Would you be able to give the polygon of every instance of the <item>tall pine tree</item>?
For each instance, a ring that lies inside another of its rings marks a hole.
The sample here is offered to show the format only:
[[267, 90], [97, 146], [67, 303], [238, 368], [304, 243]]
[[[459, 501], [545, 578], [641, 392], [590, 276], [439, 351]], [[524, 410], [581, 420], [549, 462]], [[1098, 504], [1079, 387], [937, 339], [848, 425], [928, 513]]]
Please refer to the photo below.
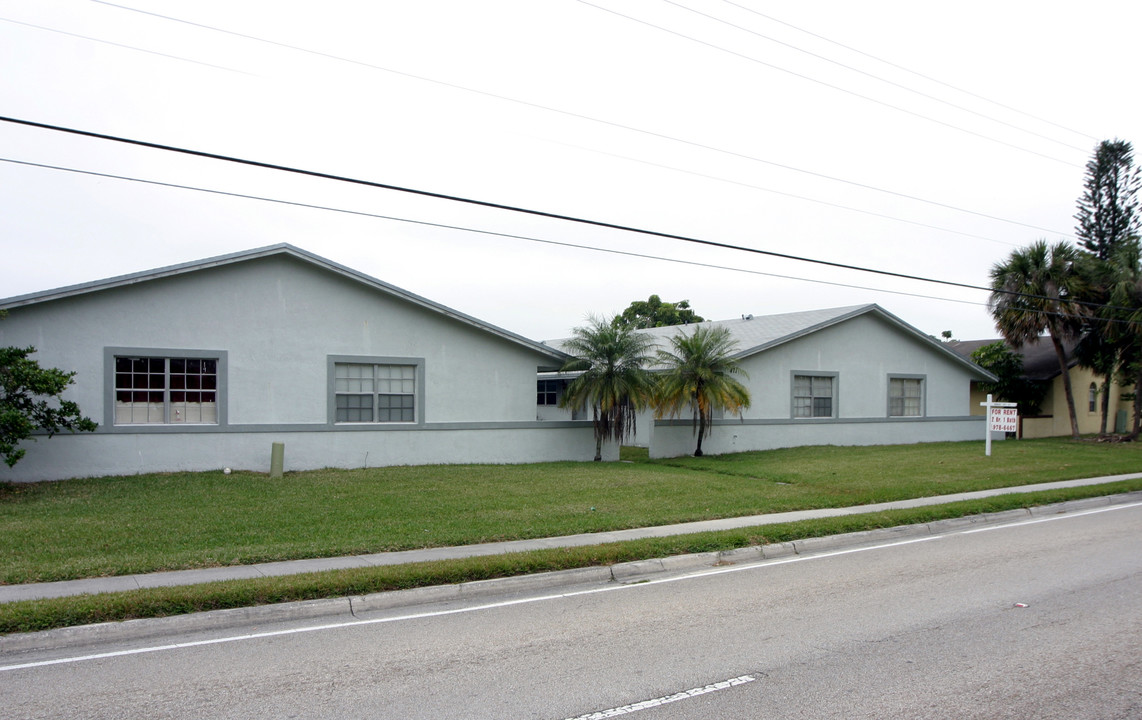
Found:
[[1079, 198], [1076, 232], [1080, 247], [1103, 261], [1110, 261], [1125, 244], [1138, 242], [1139, 224], [1137, 195], [1139, 190], [1141, 168], [1134, 166], [1132, 144], [1122, 140], [1105, 140], [1099, 144], [1092, 159], [1087, 163], [1083, 195]]
[[[1088, 255], [1082, 264], [1086, 282], [1083, 301], [1104, 305], [1109, 302], [1113, 288], [1124, 279], [1137, 274], [1139, 234], [1138, 193], [1140, 182], [1140, 167], [1134, 167], [1132, 145], [1125, 140], [1105, 140], [1099, 144], [1087, 165], [1083, 193], [1078, 202], [1076, 234], [1080, 246]], [[1104, 308], [1093, 316], [1076, 351], [1080, 362], [1102, 377], [1100, 435], [1107, 432], [1111, 383], [1114, 373], [1128, 360], [1123, 354], [1131, 352], [1132, 346], [1114, 324], [1123, 322], [1120, 311]]]

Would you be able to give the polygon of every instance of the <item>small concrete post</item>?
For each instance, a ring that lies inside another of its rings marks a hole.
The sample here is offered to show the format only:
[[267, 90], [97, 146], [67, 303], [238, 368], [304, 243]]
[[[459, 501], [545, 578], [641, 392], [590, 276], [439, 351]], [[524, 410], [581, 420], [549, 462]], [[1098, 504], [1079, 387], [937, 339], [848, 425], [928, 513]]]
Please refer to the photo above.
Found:
[[986, 418], [985, 427], [985, 455], [990, 458], [992, 449], [991, 426], [991, 415], [993, 404], [993, 398], [992, 394], [987, 394], [985, 403], [981, 403], [985, 408], [985, 414]]
[[270, 469], [270, 475], [271, 479], [279, 479], [283, 477], [284, 461], [284, 443], [275, 441], [272, 445]]

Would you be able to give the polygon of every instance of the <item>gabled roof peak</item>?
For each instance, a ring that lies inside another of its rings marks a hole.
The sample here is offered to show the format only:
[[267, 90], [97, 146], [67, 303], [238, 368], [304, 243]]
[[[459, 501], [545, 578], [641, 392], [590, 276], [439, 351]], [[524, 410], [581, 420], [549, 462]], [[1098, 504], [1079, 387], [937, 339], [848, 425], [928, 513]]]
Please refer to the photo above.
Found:
[[553, 348], [498, 327], [400, 288], [287, 243], [272, 245], [144, 271], [4, 299], [0, 299], [0, 309], [14, 308], [62, 299], [209, 269], [275, 256], [287, 256], [363, 284], [373, 289], [399, 298], [534, 350], [557, 361], [566, 360], [566, 355]]

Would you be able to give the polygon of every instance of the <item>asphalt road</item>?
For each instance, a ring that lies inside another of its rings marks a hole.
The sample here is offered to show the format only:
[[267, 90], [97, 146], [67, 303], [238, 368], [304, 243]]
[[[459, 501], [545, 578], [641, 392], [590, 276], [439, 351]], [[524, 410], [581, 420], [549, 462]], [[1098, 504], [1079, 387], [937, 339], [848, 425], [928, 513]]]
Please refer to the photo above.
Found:
[[1003, 526], [720, 569], [626, 586], [571, 588], [556, 596], [510, 596], [470, 606], [447, 604], [332, 621], [313, 621], [0, 655], [0, 714], [7, 718], [552, 718], [881, 718], [1142, 718], [1142, 505], [1122, 505], [1082, 514], [1066, 514]]

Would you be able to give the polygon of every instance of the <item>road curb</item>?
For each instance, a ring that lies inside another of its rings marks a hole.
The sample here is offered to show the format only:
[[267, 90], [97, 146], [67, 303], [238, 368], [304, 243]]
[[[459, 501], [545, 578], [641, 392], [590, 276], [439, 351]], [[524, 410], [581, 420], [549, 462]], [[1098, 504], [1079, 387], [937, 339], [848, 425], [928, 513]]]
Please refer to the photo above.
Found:
[[1120, 504], [1142, 501], [1141, 491], [1020, 509], [759, 546], [630, 562], [618, 564], [370, 594], [203, 612], [162, 618], [130, 620], [0, 636], [0, 654], [49, 649], [55, 647], [79, 647], [100, 642], [137, 640], [207, 630], [219, 630], [319, 618], [348, 621], [368, 613], [453, 601], [575, 587], [604, 586], [612, 583], [631, 584], [701, 568], [757, 563], [799, 555], [813, 555], [866, 545], [886, 543], [912, 536], [932, 536], [1042, 517], [1079, 512]]

